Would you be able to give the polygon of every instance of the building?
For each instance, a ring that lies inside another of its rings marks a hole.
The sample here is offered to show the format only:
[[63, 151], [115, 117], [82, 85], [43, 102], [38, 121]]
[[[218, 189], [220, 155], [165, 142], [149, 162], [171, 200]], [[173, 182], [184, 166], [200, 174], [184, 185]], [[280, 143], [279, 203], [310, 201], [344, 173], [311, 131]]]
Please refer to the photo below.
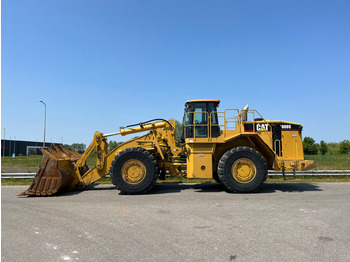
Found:
[[[22, 155], [42, 155], [42, 153], [39, 149], [43, 146], [43, 142], [29, 141], [9, 140], [7, 139], [3, 140], [2, 138], [1, 143], [1, 156], [13, 156], [13, 153], [15, 156]], [[51, 143], [45, 142], [45, 147], [49, 147], [54, 143]], [[55, 143], [58, 144], [60, 143]]]

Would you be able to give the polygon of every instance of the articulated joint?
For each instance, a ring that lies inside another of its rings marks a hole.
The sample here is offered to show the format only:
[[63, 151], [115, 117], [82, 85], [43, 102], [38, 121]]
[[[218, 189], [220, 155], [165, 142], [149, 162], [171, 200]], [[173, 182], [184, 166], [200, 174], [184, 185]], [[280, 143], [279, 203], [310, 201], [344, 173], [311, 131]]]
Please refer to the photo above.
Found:
[[94, 138], [97, 144], [101, 144], [102, 142], [102, 140], [104, 136], [103, 137], [103, 133], [96, 131], [94, 134]]

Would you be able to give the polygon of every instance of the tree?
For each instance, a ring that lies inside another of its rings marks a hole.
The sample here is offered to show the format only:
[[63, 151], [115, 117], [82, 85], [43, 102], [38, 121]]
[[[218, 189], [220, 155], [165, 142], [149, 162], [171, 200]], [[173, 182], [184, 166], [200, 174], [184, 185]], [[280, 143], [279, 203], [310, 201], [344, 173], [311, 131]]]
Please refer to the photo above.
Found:
[[328, 147], [326, 143], [322, 140], [321, 140], [319, 148], [320, 153], [323, 155], [328, 152]]
[[86, 149], [86, 145], [82, 143], [74, 143], [70, 145], [66, 144], [65, 143], [64, 147], [73, 149], [74, 150], [81, 154], [84, 153], [85, 149]]
[[349, 140], [345, 140], [341, 142], [339, 146], [339, 153], [342, 154], [348, 154], [350, 151], [350, 142]]
[[181, 123], [177, 120], [175, 120], [175, 139], [177, 142], [181, 142], [181, 137], [183, 130], [183, 124]]
[[303, 146], [304, 154], [309, 155], [317, 155], [318, 151], [318, 145], [316, 144], [314, 139], [310, 137], [305, 137], [303, 141]]
[[124, 142], [109, 141], [108, 152], [110, 152], [115, 148], [123, 143]]
[[80, 154], [84, 153], [85, 149], [86, 149], [86, 145], [82, 143], [73, 143], [71, 146], [73, 149], [79, 153], [82, 153]]

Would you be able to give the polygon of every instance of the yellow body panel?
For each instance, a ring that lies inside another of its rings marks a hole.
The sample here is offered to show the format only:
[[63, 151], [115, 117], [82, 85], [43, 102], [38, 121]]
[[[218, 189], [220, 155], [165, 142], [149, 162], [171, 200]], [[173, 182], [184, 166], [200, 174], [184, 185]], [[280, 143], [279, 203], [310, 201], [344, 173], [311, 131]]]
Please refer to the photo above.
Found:
[[212, 166], [214, 149], [216, 144], [208, 143], [187, 143], [187, 178], [212, 178], [213, 167]]

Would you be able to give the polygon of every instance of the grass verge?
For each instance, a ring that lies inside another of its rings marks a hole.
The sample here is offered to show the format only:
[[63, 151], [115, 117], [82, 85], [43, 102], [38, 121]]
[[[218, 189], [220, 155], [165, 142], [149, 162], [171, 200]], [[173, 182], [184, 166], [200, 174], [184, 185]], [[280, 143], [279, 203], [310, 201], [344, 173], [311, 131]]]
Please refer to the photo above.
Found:
[[[39, 155], [36, 155], [32, 156], [16, 156], [15, 158], [9, 157], [2, 157], [1, 160], [1, 167], [8, 168], [27, 168], [25, 167], [33, 168], [37, 169], [39, 166], [43, 158], [44, 157]], [[86, 164], [90, 167], [92, 167], [96, 165], [96, 156], [89, 156], [87, 159]], [[27, 172], [25, 169], [23, 172]]]
[[287, 177], [287, 180], [284, 180], [282, 176], [269, 176], [266, 181], [268, 183], [309, 183], [336, 182], [350, 182], [350, 176], [299, 176], [298, 175], [296, 179], [291, 179]]
[[4, 167], [37, 167], [39, 166], [42, 159], [42, 156], [36, 155], [32, 156], [16, 156], [15, 158], [9, 157], [2, 157], [1, 160], [1, 166]]
[[314, 160], [316, 163], [316, 170], [350, 170], [350, 154], [343, 155], [337, 154], [327, 154], [323, 155], [305, 155], [305, 160]]

